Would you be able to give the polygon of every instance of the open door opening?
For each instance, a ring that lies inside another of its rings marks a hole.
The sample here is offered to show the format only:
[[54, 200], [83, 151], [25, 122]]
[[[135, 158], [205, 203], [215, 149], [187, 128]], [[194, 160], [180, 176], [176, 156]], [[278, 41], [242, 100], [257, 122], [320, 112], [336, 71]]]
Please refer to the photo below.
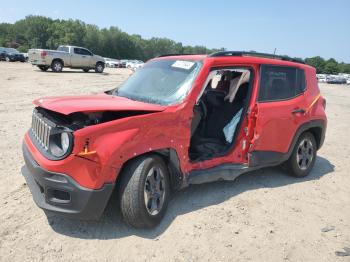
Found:
[[252, 70], [245, 68], [240, 68], [229, 68], [213, 70], [209, 75], [205, 83], [205, 87], [194, 108], [194, 112], [191, 129], [191, 138], [189, 150], [189, 154], [191, 161], [201, 161], [210, 159], [228, 154], [234, 146], [237, 135], [246, 112], [252, 87]]

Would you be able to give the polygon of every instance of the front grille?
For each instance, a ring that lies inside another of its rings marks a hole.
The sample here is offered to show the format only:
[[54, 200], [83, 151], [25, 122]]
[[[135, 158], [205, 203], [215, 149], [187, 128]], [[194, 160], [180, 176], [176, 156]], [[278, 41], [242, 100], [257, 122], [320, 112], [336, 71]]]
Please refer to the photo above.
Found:
[[34, 110], [32, 118], [32, 125], [31, 129], [35, 138], [39, 143], [45, 150], [48, 150], [49, 146], [49, 141], [51, 129], [51, 126], [50, 126], [41, 118], [39, 114], [37, 114]]

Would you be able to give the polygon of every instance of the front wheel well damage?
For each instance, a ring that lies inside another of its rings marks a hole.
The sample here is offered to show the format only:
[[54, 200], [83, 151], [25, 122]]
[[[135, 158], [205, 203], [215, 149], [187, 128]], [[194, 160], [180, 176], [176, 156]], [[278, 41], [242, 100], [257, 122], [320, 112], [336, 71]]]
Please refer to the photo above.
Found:
[[[181, 188], [183, 183], [183, 174], [180, 167], [180, 162], [179, 158], [175, 149], [171, 148], [163, 148], [165, 149], [152, 150], [154, 151], [147, 152], [132, 158], [123, 163], [123, 164], [118, 174], [122, 174], [123, 169], [132, 161], [141, 157], [156, 155], [160, 156], [165, 162], [168, 168], [170, 179], [171, 185], [171, 189], [175, 191]], [[116, 184], [120, 181], [120, 177], [118, 176], [117, 175]]]

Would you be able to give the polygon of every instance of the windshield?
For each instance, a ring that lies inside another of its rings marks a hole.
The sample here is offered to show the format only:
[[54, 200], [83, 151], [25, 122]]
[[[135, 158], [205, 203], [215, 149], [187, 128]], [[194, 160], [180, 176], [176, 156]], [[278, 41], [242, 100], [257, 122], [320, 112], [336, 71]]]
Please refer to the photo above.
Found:
[[177, 103], [183, 100], [191, 89], [192, 84], [200, 69], [201, 63], [193, 61], [175, 60], [160, 60], [156, 61], [152, 61], [145, 64], [144, 67], [136, 72], [125, 82], [117, 89], [112, 94], [139, 101], [164, 105], [169, 105]]

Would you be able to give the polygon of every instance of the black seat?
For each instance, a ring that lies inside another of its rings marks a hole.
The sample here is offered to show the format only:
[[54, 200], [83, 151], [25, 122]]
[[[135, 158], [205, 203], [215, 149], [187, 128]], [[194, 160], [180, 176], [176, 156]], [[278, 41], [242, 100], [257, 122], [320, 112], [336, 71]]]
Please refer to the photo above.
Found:
[[208, 115], [200, 135], [198, 136], [194, 136], [191, 142], [191, 158], [194, 159], [207, 158], [225, 151], [229, 145], [226, 140], [222, 129], [231, 121], [233, 117], [244, 105], [244, 101], [246, 98], [249, 85], [248, 83], [241, 85], [232, 103], [228, 101], [224, 101], [224, 97], [218, 91], [207, 93], [206, 102], [210, 110], [208, 108]]

